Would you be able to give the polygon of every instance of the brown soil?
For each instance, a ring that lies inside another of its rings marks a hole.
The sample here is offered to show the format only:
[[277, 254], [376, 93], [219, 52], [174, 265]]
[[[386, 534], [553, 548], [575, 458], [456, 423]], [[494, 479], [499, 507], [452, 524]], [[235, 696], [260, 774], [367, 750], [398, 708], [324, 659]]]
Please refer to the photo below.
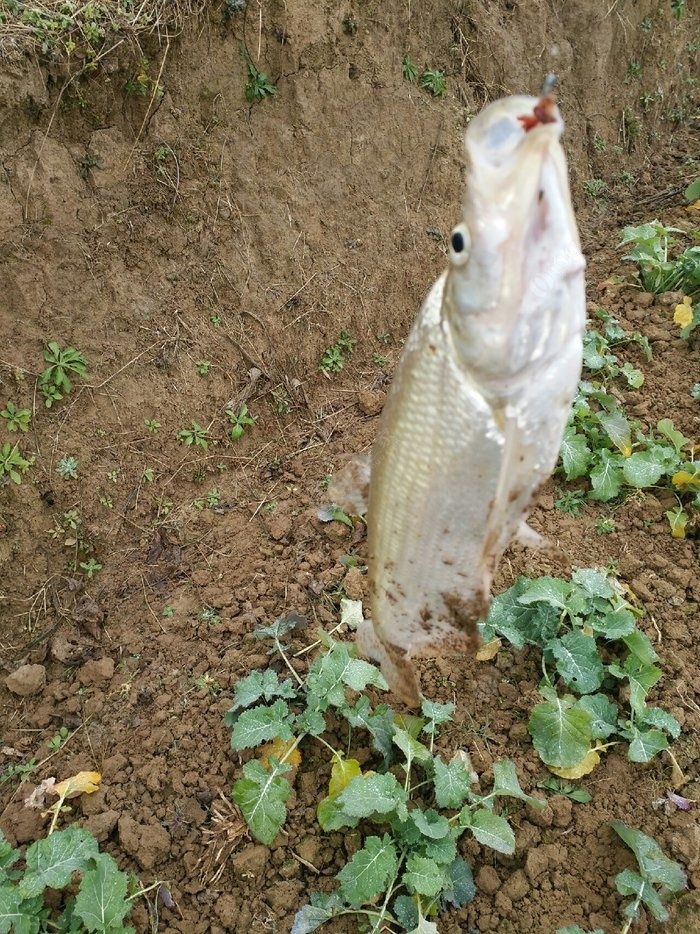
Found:
[[[329, 629], [337, 620], [336, 596], [350, 548], [365, 556], [363, 530], [316, 521], [327, 475], [372, 441], [386, 386], [426, 289], [445, 263], [443, 238], [459, 215], [464, 117], [496, 95], [537, 90], [547, 69], [560, 73], [573, 187], [589, 269], [589, 298], [649, 335], [654, 352], [642, 391], [626, 396], [631, 412], [647, 424], [669, 416], [686, 435], [698, 437], [698, 410], [688, 391], [699, 378], [697, 347], [678, 340], [669, 297], [653, 300], [606, 280], [629, 269], [614, 251], [620, 225], [654, 218], [691, 227], [679, 190], [689, 175], [692, 17], [675, 20], [667, 2], [431, 1], [413, 4], [267, 1], [230, 20], [213, 8], [167, 44], [146, 49], [166, 91], [160, 102], [124, 93], [135, 65], [126, 45], [97, 73], [67, 85], [61, 68], [14, 55], [0, 67], [2, 361], [0, 399], [36, 410], [21, 447], [36, 460], [22, 484], [0, 488], [1, 656], [6, 675], [22, 664], [44, 665], [47, 683], [23, 699], [0, 687], [1, 771], [20, 761], [48, 759], [21, 787], [13, 780], [0, 787], [0, 827], [21, 845], [41, 835], [46, 823], [22, 801], [38, 780], [95, 768], [103, 774], [101, 791], [80, 801], [76, 814], [122, 865], [148, 880], [168, 880], [177, 908], [160, 908], [159, 931], [289, 931], [294, 913], [313, 888], [328, 889], [355, 842], [351, 837], [321, 834], [313, 812], [328, 780], [328, 763], [314, 747], [307, 750], [296, 779], [287, 830], [269, 848], [242, 838], [216, 883], [204, 862], [212, 802], [241, 772], [222, 719], [237, 679], [270, 662], [251, 630], [294, 609]], [[700, 931], [700, 831], [694, 811], [668, 814], [651, 806], [671, 785], [668, 759], [637, 767], [613, 749], [583, 785], [594, 797], [585, 807], [555, 796], [543, 812], [514, 811], [518, 850], [510, 859], [466, 843], [479, 890], [473, 903], [440, 919], [440, 931], [551, 932], [567, 923], [617, 932], [621, 924], [613, 876], [632, 861], [607, 824], [617, 817], [652, 834], [689, 873], [690, 891], [675, 902], [668, 932]], [[555, 510], [552, 484], [540, 496], [533, 522], [560, 550], [509, 553], [496, 584], [502, 590], [520, 573], [559, 573], [612, 561], [649, 610], [644, 624], [662, 656], [665, 675], [656, 696], [684, 725], [674, 753], [689, 779], [682, 793], [700, 800], [697, 545], [669, 537], [664, 499], [642, 494], [615, 509], [616, 533], [595, 534], [596, 508], [575, 520]], [[426, 696], [458, 703], [454, 723], [441, 740], [445, 752], [468, 748], [480, 774], [499, 756], [512, 757], [528, 790], [546, 776], [524, 728], [539, 674], [530, 654], [502, 651], [492, 664], [452, 658], [424, 662], [421, 677]], [[48, 412], [35, 388], [48, 340], [79, 348], [89, 360], [89, 380]], [[449, 93], [437, 100], [401, 78], [401, 58], [407, 50], [416, 63], [445, 69]], [[278, 88], [275, 99], [246, 105], [242, 42]], [[330, 379], [317, 370], [321, 355], [344, 328], [359, 342], [351, 362]], [[88, 580], [69, 534], [51, 533], [71, 509], [81, 516], [80, 536], [103, 569]], [[258, 422], [231, 444], [225, 407], [246, 401]], [[211, 429], [208, 450], [183, 447], [175, 437], [194, 420]], [[78, 458], [78, 479], [63, 480], [55, 468], [65, 454]], [[586, 199], [583, 183], [594, 176], [607, 181], [607, 196]], [[76, 734], [50, 759], [48, 743], [62, 725]], [[365, 579], [354, 570], [343, 581], [348, 596], [363, 596]], [[143, 904], [133, 911], [137, 931], [152, 929]], [[644, 64], [640, 78], [626, 77], [630, 59]], [[632, 190], [621, 181], [622, 169], [638, 178]], [[156, 419], [163, 427], [149, 434], [143, 419]], [[328, 930], [356, 931], [349, 921]], [[643, 919], [633, 930], [658, 929]], [[206, 505], [212, 487], [221, 501]]]

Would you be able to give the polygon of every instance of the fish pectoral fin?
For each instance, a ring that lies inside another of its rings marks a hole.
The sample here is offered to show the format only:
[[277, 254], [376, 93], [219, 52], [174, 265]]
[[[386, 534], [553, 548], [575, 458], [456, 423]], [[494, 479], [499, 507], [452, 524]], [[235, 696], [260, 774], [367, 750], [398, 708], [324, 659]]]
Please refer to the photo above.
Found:
[[418, 679], [408, 654], [398, 646], [382, 642], [377, 635], [371, 621], [366, 619], [358, 626], [356, 641], [360, 654], [371, 659], [379, 664], [381, 671], [391, 690], [410, 708], [420, 708], [420, 693]]
[[546, 538], [541, 535], [524, 520], [522, 520], [519, 525], [515, 537], [518, 542], [524, 546], [534, 550], [540, 549], [546, 547], [548, 543]]
[[349, 514], [354, 515], [364, 515], [367, 511], [370, 476], [370, 454], [362, 454], [353, 456], [331, 481], [328, 490], [331, 500]]

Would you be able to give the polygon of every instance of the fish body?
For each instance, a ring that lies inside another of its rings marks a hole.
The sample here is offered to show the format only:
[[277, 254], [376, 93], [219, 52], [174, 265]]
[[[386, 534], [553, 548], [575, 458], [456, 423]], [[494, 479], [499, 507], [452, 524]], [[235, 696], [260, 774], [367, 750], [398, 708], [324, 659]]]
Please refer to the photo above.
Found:
[[356, 634], [361, 652], [379, 662], [391, 689], [412, 707], [419, 704], [419, 687], [411, 656], [471, 651], [478, 645], [477, 622], [489, 613], [491, 577], [504, 550], [521, 529], [536, 492], [554, 468], [581, 370], [582, 336], [585, 322], [584, 265], [570, 198], [565, 159], [559, 141], [563, 125], [553, 99], [518, 96], [495, 101], [472, 120], [465, 134], [469, 165], [463, 222], [451, 234], [448, 268], [432, 286], [408, 338], [390, 389], [372, 452], [367, 515], [371, 620], [365, 620]]

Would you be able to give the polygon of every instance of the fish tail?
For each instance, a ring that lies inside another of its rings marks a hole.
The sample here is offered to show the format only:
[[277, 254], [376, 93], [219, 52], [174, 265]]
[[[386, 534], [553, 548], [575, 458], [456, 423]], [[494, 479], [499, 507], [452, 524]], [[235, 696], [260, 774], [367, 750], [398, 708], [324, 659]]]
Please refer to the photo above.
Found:
[[357, 629], [356, 642], [360, 653], [378, 663], [382, 673], [392, 691], [409, 707], [418, 708], [421, 702], [418, 678], [408, 655], [404, 650], [389, 643], [385, 643], [379, 639], [370, 620], [364, 620]]

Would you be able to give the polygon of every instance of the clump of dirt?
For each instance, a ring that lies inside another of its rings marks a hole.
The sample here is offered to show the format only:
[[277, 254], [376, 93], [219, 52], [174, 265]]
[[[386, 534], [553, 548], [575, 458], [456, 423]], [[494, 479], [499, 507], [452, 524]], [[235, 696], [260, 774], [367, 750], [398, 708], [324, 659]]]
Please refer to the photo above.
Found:
[[[678, 339], [670, 296], [651, 299], [614, 278], [631, 274], [615, 252], [619, 224], [661, 218], [686, 229], [696, 222], [683, 210], [697, 41], [689, 13], [676, 19], [670, 3], [431, 2], [393, 9], [379, 3], [284, 4], [271, 0], [254, 9], [210, 8], [165, 42], [143, 38], [141, 50], [117, 49], [93, 73], [14, 53], [0, 65], [2, 331], [8, 336], [0, 361], [0, 397], [34, 413], [27, 434], [2, 436], [35, 461], [20, 483], [0, 488], [2, 777], [30, 758], [40, 763], [21, 785], [17, 777], [0, 786], [0, 828], [20, 845], [44, 834], [47, 822], [22, 804], [32, 787], [48, 775], [98, 769], [102, 790], [81, 799], [75, 815], [127, 869], [169, 882], [176, 907], [160, 909], [160, 930], [190, 932], [289, 930], [294, 913], [314, 888], [327, 889], [357, 842], [351, 835], [321, 835], [314, 812], [328, 780], [328, 763], [309, 750], [298, 772], [287, 830], [269, 848], [249, 839], [232, 814], [215, 819], [217, 803], [241, 771], [222, 717], [237, 679], [272, 662], [252, 631], [293, 609], [326, 628], [336, 624], [339, 594], [366, 598], [365, 576], [338, 559], [367, 556], [362, 527], [317, 521], [329, 474], [372, 441], [391, 373], [427, 288], [444, 266], [446, 238], [461, 209], [464, 123], [487, 101], [504, 93], [537, 92], [547, 70], [559, 72], [574, 195], [589, 265], [589, 298], [649, 337], [654, 354], [642, 389], [625, 397], [631, 413], [647, 425], [669, 416], [688, 437], [698, 436], [697, 404], [688, 393], [697, 376], [697, 346]], [[503, 858], [471, 841], [464, 847], [479, 889], [473, 903], [440, 919], [440, 931], [550, 932], [568, 923], [611, 931], [620, 924], [614, 876], [632, 860], [608, 826], [613, 817], [641, 827], [687, 869], [693, 890], [700, 886], [700, 851], [696, 812], [653, 810], [669, 786], [670, 765], [662, 758], [638, 767], [612, 749], [584, 785], [594, 796], [585, 807], [555, 795], [544, 810], [516, 812], [517, 853]], [[697, 546], [668, 534], [666, 493], [640, 494], [615, 509], [616, 531], [597, 535], [593, 507], [575, 519], [555, 510], [555, 484], [539, 500], [532, 523], [560, 550], [509, 553], [495, 585], [499, 591], [524, 574], [568, 574], [572, 566], [613, 565], [647, 607], [646, 627], [662, 658], [665, 676], [655, 692], [684, 728], [673, 752], [690, 780], [682, 793], [698, 799]], [[528, 790], [546, 776], [524, 729], [540, 675], [529, 653], [501, 652], [493, 664], [449, 657], [421, 663], [424, 694], [458, 706], [444, 749], [467, 748], [484, 782], [495, 758], [508, 755]], [[89, 373], [49, 410], [36, 386], [49, 340], [83, 352]], [[444, 70], [448, 93], [436, 99], [401, 75], [405, 54], [420, 66]], [[679, 898], [666, 930], [684, 934], [700, 926], [696, 891]], [[357, 343], [339, 372], [319, 372], [321, 357], [345, 330]], [[251, 104], [245, 98], [249, 60], [277, 93]], [[216, 830], [230, 836], [223, 870], [210, 856]], [[229, 411], [240, 417], [245, 405], [251, 422], [233, 442]], [[73, 735], [56, 753], [48, 745], [63, 725]], [[64, 456], [78, 461], [74, 478], [56, 471]], [[138, 904], [132, 924], [150, 931], [146, 907]], [[354, 922], [336, 922], [328, 930], [354, 932]]]

